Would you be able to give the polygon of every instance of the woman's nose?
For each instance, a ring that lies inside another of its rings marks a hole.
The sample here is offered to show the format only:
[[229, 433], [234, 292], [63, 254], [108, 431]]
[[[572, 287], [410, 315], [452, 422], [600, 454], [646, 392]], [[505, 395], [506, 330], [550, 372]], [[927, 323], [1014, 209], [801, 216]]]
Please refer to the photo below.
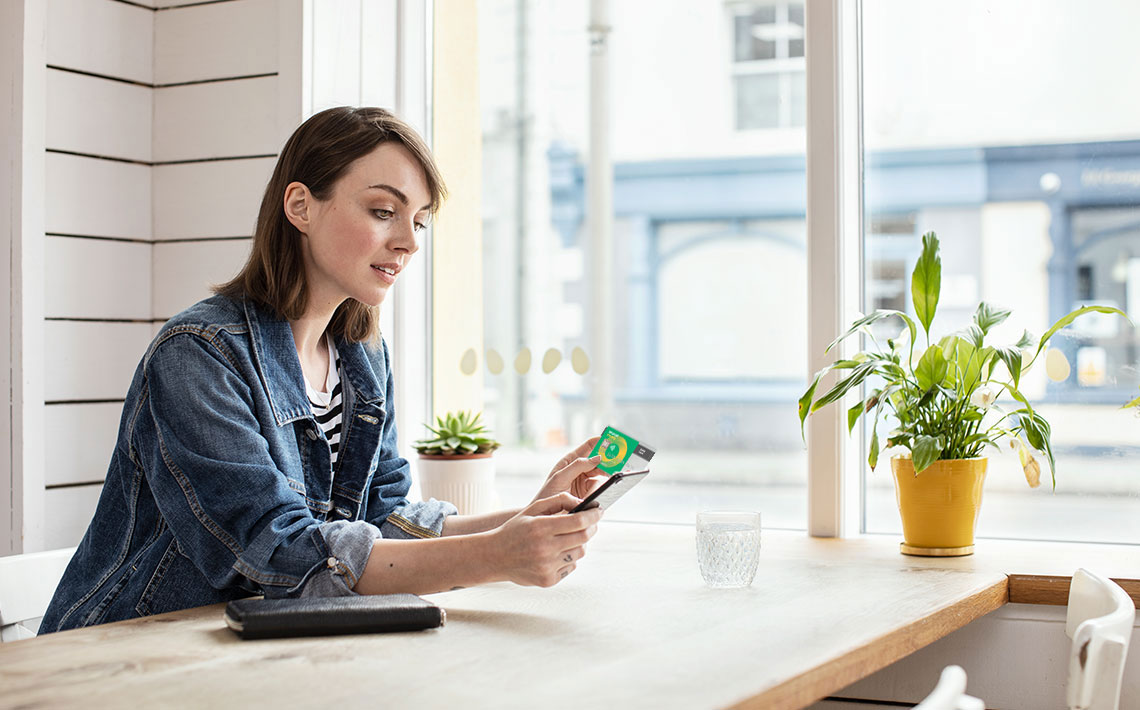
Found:
[[418, 251], [419, 246], [417, 237], [418, 235], [414, 224], [403, 224], [397, 232], [395, 239], [394, 249], [411, 255]]

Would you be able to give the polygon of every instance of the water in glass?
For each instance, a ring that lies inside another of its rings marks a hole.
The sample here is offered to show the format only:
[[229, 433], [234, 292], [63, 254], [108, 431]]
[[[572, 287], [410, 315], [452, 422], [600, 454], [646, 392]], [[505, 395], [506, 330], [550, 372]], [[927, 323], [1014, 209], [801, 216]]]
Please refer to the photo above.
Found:
[[760, 545], [759, 515], [754, 523], [746, 519], [697, 521], [697, 557], [702, 576], [708, 585], [714, 587], [737, 587], [751, 585], [758, 566]]

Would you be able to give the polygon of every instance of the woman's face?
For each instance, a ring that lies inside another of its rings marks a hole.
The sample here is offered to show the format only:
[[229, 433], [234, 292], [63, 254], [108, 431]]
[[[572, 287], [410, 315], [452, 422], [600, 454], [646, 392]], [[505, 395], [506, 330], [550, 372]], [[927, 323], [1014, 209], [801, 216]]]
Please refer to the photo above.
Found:
[[294, 217], [297, 204], [289, 197], [296, 194], [291, 184], [286, 193], [285, 205], [287, 216], [301, 232], [311, 308], [333, 309], [347, 298], [353, 298], [365, 304], [378, 306], [419, 247], [418, 240], [428, 221], [431, 198], [424, 171], [417, 160], [401, 143], [382, 143], [370, 153], [354, 161], [337, 182], [327, 200], [317, 200], [304, 188], [301, 224]]

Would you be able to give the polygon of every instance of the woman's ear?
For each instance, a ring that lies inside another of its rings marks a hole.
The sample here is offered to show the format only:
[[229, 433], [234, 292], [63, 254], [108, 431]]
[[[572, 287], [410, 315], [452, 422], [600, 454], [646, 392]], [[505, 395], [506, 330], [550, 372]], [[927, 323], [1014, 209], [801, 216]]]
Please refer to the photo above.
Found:
[[292, 182], [286, 188], [283, 203], [284, 213], [289, 222], [302, 233], [307, 233], [309, 225], [309, 210], [313, 198], [307, 187], [299, 182]]

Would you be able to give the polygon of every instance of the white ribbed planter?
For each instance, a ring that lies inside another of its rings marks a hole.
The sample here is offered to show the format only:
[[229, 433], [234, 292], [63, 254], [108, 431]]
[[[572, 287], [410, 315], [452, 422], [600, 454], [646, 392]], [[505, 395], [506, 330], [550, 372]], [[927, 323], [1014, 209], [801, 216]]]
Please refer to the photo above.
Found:
[[461, 514], [473, 514], [489, 512], [493, 509], [495, 496], [494, 479], [494, 462], [491, 453], [460, 456], [430, 456], [420, 455], [418, 461], [418, 473], [421, 493], [424, 500], [432, 498], [453, 503]]

